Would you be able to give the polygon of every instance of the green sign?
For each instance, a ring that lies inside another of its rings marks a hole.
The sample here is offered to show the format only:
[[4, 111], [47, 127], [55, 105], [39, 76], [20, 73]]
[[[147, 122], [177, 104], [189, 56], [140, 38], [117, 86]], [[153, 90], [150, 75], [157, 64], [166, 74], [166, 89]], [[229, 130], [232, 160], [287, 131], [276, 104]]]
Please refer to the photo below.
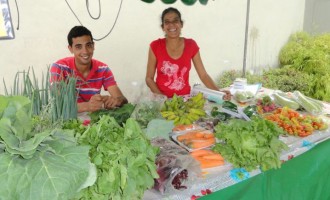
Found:
[[[197, 0], [181, 0], [184, 4], [189, 5], [193, 5]], [[176, 2], [176, 0], [161, 0], [163, 3], [168, 4], [172, 4]], [[202, 5], [206, 5], [208, 1], [209, 0], [198, 0]], [[155, 1], [156, 0], [140, 0], [147, 3], [151, 3]]]

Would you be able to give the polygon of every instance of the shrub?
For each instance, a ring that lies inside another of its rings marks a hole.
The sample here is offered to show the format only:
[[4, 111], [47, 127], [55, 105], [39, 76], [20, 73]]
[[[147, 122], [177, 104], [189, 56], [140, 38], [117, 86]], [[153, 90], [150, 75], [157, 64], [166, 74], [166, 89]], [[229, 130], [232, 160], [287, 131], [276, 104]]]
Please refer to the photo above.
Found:
[[236, 78], [242, 77], [242, 71], [238, 70], [228, 70], [230, 71], [225, 71], [217, 77], [216, 82], [217, 86], [221, 88], [229, 87], [233, 82]]
[[284, 66], [286, 67], [277, 68], [273, 68], [267, 71], [264, 71], [263, 76], [262, 74], [263, 79], [262, 83], [264, 87], [275, 89], [278, 89], [287, 92], [298, 90], [303, 93], [308, 95], [310, 91], [312, 86], [313, 80], [313, 75], [308, 74], [297, 70], [289, 66]]
[[[285, 66], [288, 65], [295, 69], [300, 71], [306, 74], [313, 74], [314, 78], [311, 85], [311, 90], [304, 94], [316, 98], [320, 100], [330, 101], [330, 84], [327, 79], [330, 75], [330, 33], [325, 34], [312, 36], [303, 32], [299, 32], [292, 35], [288, 43], [281, 49], [279, 57], [281, 66]], [[310, 80], [305, 80], [306, 82]]]
[[[309, 94], [311, 90], [312, 85], [314, 76], [297, 70], [289, 66], [287, 66], [280, 68], [272, 68], [263, 70], [262, 75], [248, 73], [246, 74], [247, 82], [250, 84], [258, 83], [262, 83], [263, 87], [282, 90], [282, 91], [287, 92], [298, 90], [305, 94]], [[238, 70], [236, 71], [232, 70], [230, 71], [226, 71], [218, 77], [217, 82], [218, 86], [221, 88], [230, 86], [236, 78], [241, 77], [242, 72]]]

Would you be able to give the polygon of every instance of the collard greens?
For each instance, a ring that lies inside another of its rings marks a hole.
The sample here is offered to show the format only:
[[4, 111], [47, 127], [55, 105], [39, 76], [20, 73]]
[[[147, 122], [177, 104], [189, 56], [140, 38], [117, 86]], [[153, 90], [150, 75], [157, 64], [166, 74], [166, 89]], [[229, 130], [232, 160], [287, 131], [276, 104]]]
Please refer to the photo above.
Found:
[[[36, 200], [68, 199], [76, 194], [81, 185], [84, 183], [88, 175], [89, 166], [88, 149], [87, 147], [69, 146], [68, 147], [62, 148], [55, 154], [49, 151], [37, 152], [34, 155], [31, 159], [24, 159], [19, 156], [6, 153], [0, 153], [0, 195], [1, 199]], [[62, 144], [58, 141], [52, 145], [61, 146]]]
[[45, 131], [40, 133], [31, 132], [32, 128], [32, 120], [30, 114], [31, 104], [27, 98], [23, 97], [8, 97], [0, 96], [0, 186], [0, 199], [31, 200], [36, 200], [69, 199], [76, 195], [83, 185], [91, 185], [91, 183], [85, 184], [92, 166], [89, 160], [89, 147], [85, 146], [78, 146], [72, 132], [58, 129]]

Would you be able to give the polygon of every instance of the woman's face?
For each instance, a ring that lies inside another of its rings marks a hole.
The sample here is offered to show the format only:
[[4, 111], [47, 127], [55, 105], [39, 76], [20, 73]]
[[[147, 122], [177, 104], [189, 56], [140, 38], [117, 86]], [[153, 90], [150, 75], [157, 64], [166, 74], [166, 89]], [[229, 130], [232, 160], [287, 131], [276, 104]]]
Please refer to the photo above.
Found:
[[164, 33], [165, 31], [166, 36], [172, 38], [179, 37], [181, 33], [181, 30], [183, 26], [180, 17], [174, 12], [170, 12], [164, 15], [163, 24], [163, 28], [162, 26]]

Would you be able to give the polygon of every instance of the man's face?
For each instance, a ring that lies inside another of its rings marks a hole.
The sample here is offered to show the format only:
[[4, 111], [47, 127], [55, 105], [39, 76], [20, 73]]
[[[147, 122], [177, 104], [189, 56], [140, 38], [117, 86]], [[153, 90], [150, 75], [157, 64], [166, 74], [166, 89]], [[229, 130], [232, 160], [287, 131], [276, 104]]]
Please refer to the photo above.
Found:
[[69, 45], [68, 47], [71, 53], [74, 54], [76, 66], [83, 66], [87, 65], [90, 66], [93, 55], [94, 49], [94, 42], [93, 42], [91, 37], [86, 35], [85, 36], [77, 37], [72, 39], [72, 46]]

